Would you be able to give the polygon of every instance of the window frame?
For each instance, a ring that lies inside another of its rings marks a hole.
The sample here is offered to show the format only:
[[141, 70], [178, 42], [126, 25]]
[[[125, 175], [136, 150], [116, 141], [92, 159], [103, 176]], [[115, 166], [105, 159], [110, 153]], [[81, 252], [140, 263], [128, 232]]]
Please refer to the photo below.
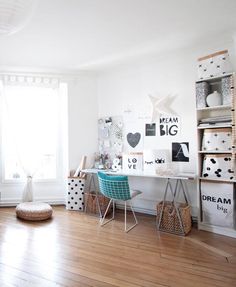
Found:
[[[56, 170], [56, 174], [55, 178], [47, 178], [43, 179], [37, 178], [33, 179], [33, 182], [37, 184], [59, 184], [63, 182], [63, 176], [66, 166], [64, 152], [66, 148], [67, 140], [65, 144], [62, 140], [67, 130], [61, 129], [62, 123], [63, 123], [63, 119], [67, 121], [68, 114], [65, 115], [65, 110], [67, 113], [67, 95], [68, 85], [64, 82], [60, 82], [57, 91], [58, 106], [57, 113], [57, 127], [56, 154], [55, 152], [56, 160], [56, 164], [55, 166]], [[5, 119], [3, 114], [4, 92], [4, 88], [3, 84], [0, 79], [0, 105], [1, 103], [0, 112], [1, 113], [0, 120], [0, 135], [1, 139], [0, 144], [0, 153], [1, 159], [0, 170], [1, 184], [6, 185], [21, 185], [25, 183], [26, 177], [18, 178], [6, 179], [5, 175], [5, 156], [3, 138], [3, 128]], [[67, 127], [63, 124], [64, 128]]]

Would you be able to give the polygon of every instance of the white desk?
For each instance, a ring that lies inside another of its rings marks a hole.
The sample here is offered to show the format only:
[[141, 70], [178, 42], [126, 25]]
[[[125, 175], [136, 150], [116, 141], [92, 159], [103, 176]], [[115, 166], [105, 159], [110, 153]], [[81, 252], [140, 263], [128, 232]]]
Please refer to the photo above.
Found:
[[154, 173], [147, 172], [141, 171], [143, 172], [131, 172], [117, 171], [109, 170], [97, 169], [91, 168], [93, 169], [84, 169], [80, 172], [87, 174], [97, 174], [98, 171], [100, 171], [110, 175], [122, 175], [126, 176], [143, 177], [159, 178], [168, 179], [174, 179], [187, 180], [191, 180], [195, 179], [195, 174], [191, 173], [181, 173], [174, 175], [162, 175]]
[[[160, 175], [152, 173], [142, 172], [133, 173], [135, 172], [129, 173], [131, 172], [117, 171], [108, 170], [90, 169], [85, 169], [81, 171], [86, 174], [90, 174], [91, 175], [89, 183], [89, 190], [91, 190], [91, 185], [95, 185], [94, 175], [96, 175], [98, 171], [100, 171], [110, 175], [123, 175], [131, 177], [147, 177], [161, 179], [166, 179], [165, 191], [164, 193], [163, 202], [165, 203], [168, 191], [169, 190], [173, 199], [173, 203], [176, 209], [182, 228], [183, 228], [182, 223], [177, 206], [175, 204], [177, 198], [180, 191], [181, 190], [182, 190], [184, 197], [185, 200], [188, 204], [188, 201], [186, 193], [186, 186], [184, 185], [184, 181], [193, 180], [196, 176], [192, 173], [183, 173], [176, 175]], [[158, 229], [160, 226], [162, 216], [164, 207], [164, 203], [161, 212], [159, 221], [157, 224]], [[102, 217], [100, 206], [98, 200], [97, 201], [100, 217]], [[97, 191], [95, 190], [95, 191], [97, 195]], [[86, 210], [86, 205], [85, 207], [85, 212]]]

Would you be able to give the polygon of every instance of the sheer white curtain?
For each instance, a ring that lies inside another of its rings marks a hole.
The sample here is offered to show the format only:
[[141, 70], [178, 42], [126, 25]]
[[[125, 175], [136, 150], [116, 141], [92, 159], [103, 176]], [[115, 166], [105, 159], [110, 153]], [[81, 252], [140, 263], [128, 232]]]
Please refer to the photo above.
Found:
[[[5, 106], [4, 112], [5, 114], [4, 119], [8, 122], [3, 125], [5, 129], [4, 132], [8, 141], [5, 145], [9, 144], [14, 145], [20, 167], [24, 172], [26, 179], [26, 183], [23, 192], [22, 201], [33, 201], [33, 179], [35, 175], [42, 167], [42, 161], [44, 160], [45, 154], [53, 154], [53, 150], [55, 148], [57, 136], [55, 128], [55, 123], [57, 115], [53, 107], [56, 103], [56, 97], [58, 93], [59, 82], [58, 79], [46, 77], [4, 75], [2, 78], [3, 86], [3, 102]], [[47, 120], [50, 116], [50, 121]]]

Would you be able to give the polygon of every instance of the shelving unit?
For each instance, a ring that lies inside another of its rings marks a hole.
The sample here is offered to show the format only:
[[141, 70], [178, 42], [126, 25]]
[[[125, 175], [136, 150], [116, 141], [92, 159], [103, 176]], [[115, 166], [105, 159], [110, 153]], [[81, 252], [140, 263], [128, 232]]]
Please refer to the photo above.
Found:
[[[198, 192], [199, 208], [198, 225], [199, 229], [216, 233], [236, 238], [236, 232], [235, 225], [231, 227], [220, 226], [204, 221], [203, 215], [202, 188], [204, 186], [208, 186], [212, 189], [217, 188], [222, 189], [222, 186], [226, 185], [226, 189], [233, 190], [234, 199], [236, 200], [235, 192], [236, 174], [235, 166], [236, 144], [236, 135], [235, 128], [236, 116], [235, 112], [236, 108], [235, 99], [235, 88], [234, 90], [235, 77], [234, 73], [229, 73], [222, 76], [218, 76], [213, 78], [208, 78], [200, 81], [196, 81], [196, 85], [202, 82], [207, 82], [211, 88], [210, 93], [213, 92], [213, 86], [221, 94], [221, 88], [222, 78], [226, 77], [230, 77], [231, 84], [230, 89], [231, 103], [208, 107], [201, 107], [196, 109], [197, 116], [198, 150]], [[231, 145], [230, 150], [204, 150], [202, 147], [203, 138], [206, 131], [214, 133], [218, 129], [226, 129], [231, 131]], [[218, 175], [216, 171], [214, 177], [209, 176], [210, 172], [203, 175], [203, 168], [206, 163], [206, 158], [211, 156], [214, 157], [229, 157], [231, 162], [229, 172], [233, 174], [227, 178], [221, 177], [217, 178]], [[218, 116], [231, 116], [232, 120], [231, 123], [203, 124], [199, 127], [199, 123], [202, 119], [209, 118], [213, 118]]]

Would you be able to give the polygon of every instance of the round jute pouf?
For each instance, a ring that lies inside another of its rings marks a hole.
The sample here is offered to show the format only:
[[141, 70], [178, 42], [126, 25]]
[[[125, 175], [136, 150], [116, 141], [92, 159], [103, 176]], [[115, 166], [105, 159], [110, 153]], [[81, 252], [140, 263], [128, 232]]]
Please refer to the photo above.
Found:
[[45, 220], [51, 218], [53, 212], [52, 208], [49, 204], [45, 203], [37, 202], [25, 202], [17, 205], [16, 209], [16, 213], [17, 217], [25, 220], [34, 221], [38, 221]]

